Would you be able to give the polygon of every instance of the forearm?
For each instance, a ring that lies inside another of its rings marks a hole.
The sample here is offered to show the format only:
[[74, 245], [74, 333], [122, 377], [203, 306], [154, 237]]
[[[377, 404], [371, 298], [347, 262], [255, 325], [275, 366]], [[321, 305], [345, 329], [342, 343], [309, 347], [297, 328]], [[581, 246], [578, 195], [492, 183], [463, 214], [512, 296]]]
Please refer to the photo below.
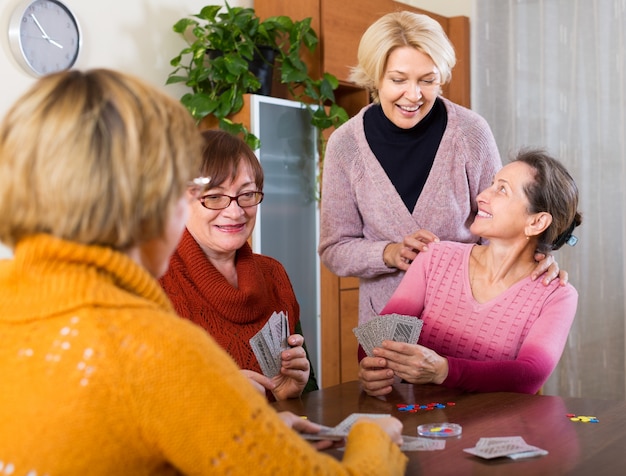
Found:
[[554, 368], [554, 362], [543, 354], [540, 349], [532, 356], [505, 361], [477, 361], [448, 357], [448, 374], [442, 385], [451, 388], [456, 388], [471, 392], [489, 392], [504, 391], [533, 394], [537, 392], [549, 377]]

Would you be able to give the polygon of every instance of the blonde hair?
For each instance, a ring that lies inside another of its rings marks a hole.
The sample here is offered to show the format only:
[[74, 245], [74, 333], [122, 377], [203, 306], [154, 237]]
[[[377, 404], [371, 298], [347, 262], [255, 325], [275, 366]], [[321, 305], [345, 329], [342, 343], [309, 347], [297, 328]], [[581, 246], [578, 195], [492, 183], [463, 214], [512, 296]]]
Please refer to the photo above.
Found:
[[199, 168], [202, 149], [202, 139], [190, 114], [180, 103], [154, 87], [132, 76], [106, 69], [84, 71], [68, 71], [46, 76], [36, 82], [9, 110], [0, 127], [0, 241], [12, 247], [25, 236], [42, 233], [86, 244], [94, 244], [124, 250], [148, 240], [162, 236], [173, 206], [183, 196], [188, 182]]
[[412, 47], [429, 56], [433, 61], [440, 72], [442, 85], [450, 81], [453, 67], [456, 63], [456, 56], [452, 45], [440, 24], [429, 16], [406, 11], [400, 11], [387, 14], [380, 18], [367, 29], [361, 38], [357, 55], [358, 65], [352, 69], [349, 79], [357, 85], [370, 91], [374, 102], [379, 103], [378, 88], [380, 82], [383, 77], [389, 56], [394, 49], [406, 46]]

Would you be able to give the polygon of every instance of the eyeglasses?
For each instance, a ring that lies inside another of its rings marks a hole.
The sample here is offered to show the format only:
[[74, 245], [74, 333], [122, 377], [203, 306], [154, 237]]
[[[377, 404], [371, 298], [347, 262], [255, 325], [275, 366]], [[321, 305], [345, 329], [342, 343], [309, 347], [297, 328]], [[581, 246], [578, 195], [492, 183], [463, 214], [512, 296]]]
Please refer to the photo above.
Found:
[[242, 208], [252, 207], [259, 204], [263, 199], [265, 193], [258, 191], [253, 191], [251, 192], [245, 192], [236, 196], [231, 196], [223, 194], [211, 194], [199, 198], [200, 203], [206, 208], [212, 210], [220, 210], [228, 208], [233, 200]]

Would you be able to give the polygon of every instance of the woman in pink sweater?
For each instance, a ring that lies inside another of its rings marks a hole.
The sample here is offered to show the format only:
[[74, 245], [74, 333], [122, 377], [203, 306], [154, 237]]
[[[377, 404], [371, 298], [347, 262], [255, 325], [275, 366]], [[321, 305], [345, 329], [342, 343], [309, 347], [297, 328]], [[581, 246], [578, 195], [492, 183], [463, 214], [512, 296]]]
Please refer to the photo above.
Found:
[[[371, 92], [373, 102], [331, 135], [326, 149], [322, 189], [319, 255], [323, 263], [337, 276], [359, 276], [359, 324], [365, 323], [380, 312], [418, 252], [427, 250], [426, 245], [436, 239], [475, 243], [479, 238], [468, 229], [476, 213], [476, 195], [489, 185], [502, 164], [493, 135], [486, 121], [476, 113], [441, 97], [441, 86], [449, 82], [455, 61], [454, 50], [440, 25], [428, 16], [407, 12], [395, 12], [384, 16], [372, 25], [362, 37], [358, 53], [358, 66], [353, 70], [352, 81]], [[533, 277], [539, 276], [554, 260], [550, 256], [537, 267]], [[555, 264], [544, 279], [545, 285], [559, 273]]]
[[578, 194], [575, 182], [559, 162], [540, 151], [526, 151], [497, 173], [492, 185], [478, 195], [476, 202], [478, 212], [470, 228], [471, 232], [489, 241], [484, 245], [443, 242], [432, 244], [429, 251], [418, 255], [382, 312], [416, 316], [424, 320], [419, 344], [384, 341], [381, 348], [373, 349], [374, 356], [361, 359], [359, 377], [367, 394], [385, 395], [396, 377], [415, 384], [430, 383], [472, 391], [508, 391], [535, 393], [545, 382], [560, 359], [576, 310], [578, 295], [572, 285], [560, 286], [557, 280], [546, 286], [530, 278], [536, 265], [534, 255], [537, 250], [547, 253], [567, 243], [574, 244], [573, 229], [582, 222], [577, 210]]

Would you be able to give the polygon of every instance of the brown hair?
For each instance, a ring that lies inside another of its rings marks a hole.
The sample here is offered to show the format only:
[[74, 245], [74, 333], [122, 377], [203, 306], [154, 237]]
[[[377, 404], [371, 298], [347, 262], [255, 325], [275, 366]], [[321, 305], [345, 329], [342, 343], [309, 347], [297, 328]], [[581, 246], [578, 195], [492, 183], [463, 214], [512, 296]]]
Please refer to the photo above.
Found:
[[200, 170], [200, 175], [211, 178], [208, 187], [218, 186], [229, 180], [234, 180], [238, 172], [241, 162], [249, 167], [258, 191], [263, 191], [264, 173], [258, 159], [250, 147], [240, 138], [222, 130], [203, 130], [202, 134], [204, 141], [204, 147], [202, 155], [202, 164]]
[[548, 228], [538, 237], [538, 251], [547, 252], [558, 249], [569, 240], [575, 227], [579, 226], [582, 222], [582, 216], [578, 209], [578, 191], [576, 183], [567, 170], [559, 161], [550, 156], [542, 150], [528, 149], [519, 152], [514, 161], [522, 162], [530, 166], [534, 173], [534, 180], [524, 187], [529, 204], [529, 213], [548, 212], [552, 217], [552, 221]]

